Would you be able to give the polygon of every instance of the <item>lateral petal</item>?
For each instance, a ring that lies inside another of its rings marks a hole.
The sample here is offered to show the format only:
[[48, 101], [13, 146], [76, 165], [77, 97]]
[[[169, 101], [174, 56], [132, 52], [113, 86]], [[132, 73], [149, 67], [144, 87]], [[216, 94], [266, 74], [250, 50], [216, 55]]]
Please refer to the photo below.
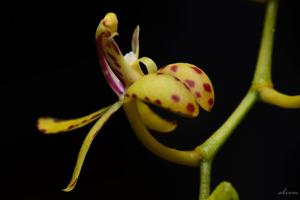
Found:
[[212, 109], [214, 102], [214, 90], [211, 82], [209, 78], [205, 72], [201, 69], [194, 65], [187, 63], [173, 63], [175, 64], [170, 64], [158, 70], [158, 72], [171, 75], [177, 78], [184, 84], [187, 86], [194, 96], [199, 104], [204, 110], [209, 111]]
[[194, 97], [187, 87], [175, 78], [168, 74], [151, 73], [146, 75], [139, 79], [130, 86], [127, 91], [126, 95], [132, 98], [136, 98], [142, 101], [156, 105], [172, 112], [178, 113], [188, 117], [196, 117], [199, 112], [199, 108]]

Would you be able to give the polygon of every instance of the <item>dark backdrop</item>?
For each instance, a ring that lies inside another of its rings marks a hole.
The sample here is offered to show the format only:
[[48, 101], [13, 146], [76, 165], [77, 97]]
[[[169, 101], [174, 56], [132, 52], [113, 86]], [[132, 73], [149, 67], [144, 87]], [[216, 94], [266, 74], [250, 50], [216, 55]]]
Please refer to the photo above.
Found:
[[[179, 119], [180, 126], [172, 136], [157, 136], [164, 144], [181, 149], [191, 149], [203, 141], [224, 122], [247, 91], [253, 74], [259, 43], [264, 13], [264, 6], [242, 0], [220, 1], [119, 1], [115, 0], [89, 1], [12, 1], [2, 7], [1, 38], [1, 125], [0, 134], [1, 158], [0, 187], [2, 199], [31, 199], [153, 199], [196, 200], [198, 195], [199, 176], [198, 169], [180, 166], [167, 162], [156, 157], [142, 146], [133, 133], [121, 109], [105, 126], [94, 142], [87, 156], [77, 187], [70, 193], [61, 192], [68, 182], [73, 170], [79, 148], [91, 125], [64, 135], [45, 136], [36, 131], [36, 121], [38, 117], [47, 115], [65, 118], [81, 116], [114, 102], [116, 98], [104, 80], [100, 70], [95, 52], [94, 33], [100, 19], [109, 11], [115, 11], [119, 18], [119, 30], [120, 36], [117, 40], [124, 53], [129, 51], [131, 34], [137, 24], [141, 25], [141, 55], [153, 58], [159, 66], [182, 61], [193, 63], [201, 67], [208, 73], [214, 84], [216, 96], [215, 107], [211, 113], [202, 112], [196, 120]], [[300, 196], [281, 196], [277, 193], [284, 190], [300, 192], [299, 151], [299, 110], [286, 110], [258, 103], [239, 127], [215, 159], [212, 174], [212, 186], [215, 187], [221, 180], [231, 181], [240, 194], [241, 199], [296, 199]], [[299, 25], [296, 1], [282, 1], [280, 6], [273, 63], [273, 78], [276, 88], [289, 94], [299, 94], [300, 81], [299, 38]]]

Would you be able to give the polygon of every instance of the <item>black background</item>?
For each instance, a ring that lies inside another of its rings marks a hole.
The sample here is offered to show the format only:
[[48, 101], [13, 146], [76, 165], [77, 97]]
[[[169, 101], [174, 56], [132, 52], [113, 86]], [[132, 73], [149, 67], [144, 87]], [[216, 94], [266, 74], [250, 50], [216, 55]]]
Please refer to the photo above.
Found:
[[[211, 113], [202, 112], [196, 120], [179, 119], [180, 127], [171, 135], [156, 135], [164, 144], [181, 149], [191, 149], [203, 141], [224, 122], [245, 94], [250, 85], [257, 55], [264, 13], [264, 6], [243, 0], [219, 1], [119, 1], [115, 0], [89, 1], [12, 1], [2, 7], [1, 26], [1, 45], [2, 51], [0, 80], [1, 102], [1, 126], [0, 133], [1, 159], [0, 186], [1, 199], [86, 199], [183, 199], [196, 200], [198, 195], [199, 179], [198, 169], [180, 166], [159, 159], [142, 146], [133, 133], [122, 109], [108, 122], [94, 142], [87, 156], [77, 187], [70, 194], [61, 191], [67, 184], [71, 175], [81, 143], [90, 126], [62, 135], [43, 135], [36, 130], [37, 117], [46, 115], [64, 118], [76, 117], [87, 114], [114, 102], [116, 98], [104, 80], [97, 62], [94, 40], [95, 30], [101, 18], [109, 11], [116, 12], [119, 18], [119, 36], [117, 40], [124, 54], [130, 50], [131, 33], [138, 23], [141, 27], [140, 43], [141, 56], [148, 56], [155, 60], [158, 66], [181, 61], [193, 63], [203, 68], [209, 75], [215, 87], [216, 99], [215, 107]], [[286, 110], [258, 102], [215, 159], [212, 175], [212, 185], [213, 189], [221, 180], [227, 180], [233, 183], [240, 195], [241, 199], [296, 199], [300, 196], [281, 196], [276, 193], [284, 190], [300, 192], [299, 138], [299, 110]], [[289, 94], [299, 94], [300, 78], [300, 69], [298, 31], [299, 25], [296, 1], [281, 1], [279, 11], [273, 65], [273, 79], [276, 88]]]

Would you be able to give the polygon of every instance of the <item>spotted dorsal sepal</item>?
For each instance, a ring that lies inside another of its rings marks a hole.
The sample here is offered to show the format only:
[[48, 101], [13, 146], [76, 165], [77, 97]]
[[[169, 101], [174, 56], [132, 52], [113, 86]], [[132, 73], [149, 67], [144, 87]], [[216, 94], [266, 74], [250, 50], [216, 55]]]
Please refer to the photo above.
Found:
[[[116, 15], [113, 13], [108, 13], [101, 21], [97, 29], [96, 34], [96, 43], [98, 56], [99, 58], [103, 57], [111, 68], [116, 77], [123, 83], [124, 87], [127, 87], [132, 84], [132, 83], [143, 75], [141, 70], [135, 66], [138, 66], [138, 60], [139, 44], [138, 40], [139, 32], [139, 27], [137, 27], [133, 34], [132, 44], [134, 52], [130, 52], [129, 54], [123, 55], [119, 47], [115, 41], [114, 36], [118, 35], [117, 30], [118, 21]], [[131, 53], [134, 55], [131, 57]], [[129, 57], [131, 59], [125, 59]]]
[[132, 84], [128, 89], [126, 95], [129, 97], [138, 99], [147, 103], [150, 103], [165, 109], [171, 112], [173, 112], [189, 117], [196, 117], [199, 112], [199, 108], [197, 103], [194, 97], [187, 87], [178, 80], [170, 75], [166, 74], [155, 73], [151, 73], [144, 76]]
[[194, 65], [187, 63], [173, 63], [175, 64], [170, 64], [158, 70], [159, 73], [169, 74], [170, 75], [177, 78], [178, 79], [187, 87], [196, 99], [198, 103], [204, 110], [209, 111], [212, 109], [214, 102], [214, 90], [211, 82], [209, 78], [205, 72], [201, 69]]

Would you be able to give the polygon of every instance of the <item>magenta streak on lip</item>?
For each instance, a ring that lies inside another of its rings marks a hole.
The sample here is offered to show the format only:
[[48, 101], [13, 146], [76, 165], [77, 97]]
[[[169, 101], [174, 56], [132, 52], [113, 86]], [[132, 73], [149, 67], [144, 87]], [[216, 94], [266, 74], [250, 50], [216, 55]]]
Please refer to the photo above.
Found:
[[97, 45], [98, 57], [102, 72], [103, 72], [105, 78], [109, 84], [110, 86], [117, 95], [118, 97], [122, 96], [125, 92], [124, 86], [120, 80], [117, 77], [112, 70], [104, 56], [103, 49], [102, 51], [101, 35], [97, 38], [96, 45]]

